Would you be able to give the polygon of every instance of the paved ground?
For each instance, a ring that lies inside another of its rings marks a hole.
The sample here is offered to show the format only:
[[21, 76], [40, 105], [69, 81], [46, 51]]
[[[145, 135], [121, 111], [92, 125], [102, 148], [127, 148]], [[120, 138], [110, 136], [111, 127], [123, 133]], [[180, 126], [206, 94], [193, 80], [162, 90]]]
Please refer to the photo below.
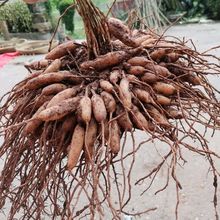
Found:
[[[210, 220], [215, 219], [212, 200], [213, 200], [213, 191], [214, 189], [212, 185], [213, 180], [210, 173], [207, 172], [209, 167], [207, 161], [197, 155], [193, 155], [188, 152], [184, 152], [186, 160], [189, 162], [184, 165], [184, 168], [178, 167], [177, 173], [183, 187], [180, 193], [180, 203], [179, 214], [180, 220]], [[129, 207], [130, 211], [136, 211], [146, 209], [152, 207], [157, 207], [159, 211], [152, 212], [147, 215], [135, 218], [138, 219], [167, 220], [174, 219], [175, 203], [176, 199], [175, 186], [172, 179], [167, 190], [154, 196], [154, 192], [165, 184], [166, 178], [166, 169], [164, 167], [157, 177], [153, 186], [143, 197], [139, 197], [141, 190], [137, 187], [133, 187], [133, 202]], [[194, 24], [172, 27], [167, 33], [181, 38], [192, 39], [199, 51], [203, 51], [209, 48], [220, 44], [220, 23], [216, 23], [212, 24]], [[14, 84], [24, 78], [26, 74], [26, 70], [23, 67], [23, 62], [40, 59], [41, 56], [23, 56], [17, 58], [0, 70], [0, 96], [13, 87]], [[136, 156], [138, 162], [136, 164], [134, 170], [134, 180], [150, 171], [155, 164], [161, 160], [156, 151], [158, 148], [163, 156], [167, 151], [167, 147], [158, 143], [143, 146], [143, 150], [138, 152]], [[219, 137], [219, 133], [212, 137], [209, 135], [210, 146], [220, 154]], [[214, 85], [220, 89], [220, 80], [217, 78], [212, 78], [211, 80]], [[137, 132], [136, 134], [137, 142], [144, 139], [143, 133]], [[212, 51], [218, 56], [220, 56], [220, 50]], [[220, 170], [220, 161], [216, 160], [216, 165]], [[218, 190], [218, 198], [220, 201], [220, 190]], [[147, 181], [143, 186], [147, 187]], [[5, 220], [5, 217], [0, 218]]]

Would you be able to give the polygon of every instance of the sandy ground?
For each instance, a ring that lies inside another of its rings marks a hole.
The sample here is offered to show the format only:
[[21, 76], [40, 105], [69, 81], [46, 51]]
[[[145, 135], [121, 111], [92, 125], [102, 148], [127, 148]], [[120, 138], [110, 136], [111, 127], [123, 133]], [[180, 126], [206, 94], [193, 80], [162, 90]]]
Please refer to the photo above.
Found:
[[[209, 165], [205, 158], [202, 158], [183, 149], [184, 157], [188, 161], [183, 167], [181, 163], [177, 170], [177, 174], [183, 188], [180, 192], [179, 219], [182, 220], [215, 220], [215, 215], [213, 205], [213, 199], [214, 187], [212, 186], [213, 180], [211, 173], [208, 173]], [[145, 215], [140, 216], [132, 219], [170, 220], [175, 219], [175, 206], [176, 200], [175, 185], [172, 179], [170, 179], [170, 184], [166, 190], [156, 195], [153, 194], [159, 189], [164, 186], [166, 182], [167, 166], [165, 166], [155, 179], [155, 181], [150, 190], [140, 197], [140, 193], [147, 187], [150, 182], [148, 181], [144, 182], [141, 187], [136, 186], [132, 188], [132, 193], [133, 197], [131, 205], [128, 206], [127, 210], [131, 212], [139, 211], [157, 206], [157, 211], [151, 212]], [[220, 23], [216, 23], [212, 24], [193, 24], [181, 26], [175, 26], [168, 30], [167, 35], [174, 35], [181, 38], [192, 39], [194, 43], [199, 51], [204, 51], [212, 47], [220, 44]], [[164, 144], [158, 143], [152, 143], [142, 147], [142, 148], [136, 155], [136, 160], [137, 162], [134, 167], [132, 182], [148, 173], [161, 159], [156, 150], [158, 150], [164, 156], [169, 149]], [[27, 73], [23, 66], [24, 62], [40, 59], [43, 56], [19, 56], [3, 68], [0, 71], [0, 96], [11, 89], [14, 85], [25, 77]], [[212, 138], [210, 132], [207, 137], [209, 140], [211, 148], [218, 152], [220, 155], [219, 138], [219, 132]], [[220, 79], [212, 77], [210, 79], [215, 86], [220, 90]], [[136, 134], [137, 143], [146, 138], [142, 132], [137, 132]], [[216, 167], [220, 169], [220, 161], [215, 159]], [[220, 50], [211, 52], [220, 57]], [[128, 160], [125, 164], [125, 170], [129, 167], [130, 163]], [[127, 143], [128, 149], [132, 146], [129, 140]], [[220, 201], [220, 191], [218, 188], [218, 198]], [[6, 219], [6, 217], [0, 215], [0, 219]], [[110, 219], [110, 217], [106, 217], [106, 219]], [[199, 131], [202, 128], [198, 127]], [[220, 211], [220, 204], [218, 208]], [[127, 217], [126, 219], [131, 219]]]

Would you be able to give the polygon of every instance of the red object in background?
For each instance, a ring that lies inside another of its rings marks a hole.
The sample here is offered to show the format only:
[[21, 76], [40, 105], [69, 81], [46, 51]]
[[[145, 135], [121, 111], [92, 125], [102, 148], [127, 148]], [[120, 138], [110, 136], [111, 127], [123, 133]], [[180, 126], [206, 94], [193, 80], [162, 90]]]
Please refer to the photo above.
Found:
[[1, 68], [6, 64], [16, 57], [17, 56], [19, 55], [19, 52], [11, 52], [13, 53], [8, 53], [0, 54], [0, 68]]

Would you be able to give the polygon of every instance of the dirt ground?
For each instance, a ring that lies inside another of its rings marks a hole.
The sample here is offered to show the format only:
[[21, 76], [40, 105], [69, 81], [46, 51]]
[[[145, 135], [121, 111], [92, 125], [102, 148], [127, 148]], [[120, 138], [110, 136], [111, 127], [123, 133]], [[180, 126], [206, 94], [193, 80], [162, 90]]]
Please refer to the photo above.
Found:
[[[206, 159], [192, 153], [183, 149], [184, 157], [188, 162], [185, 164], [180, 164], [176, 171], [183, 188], [180, 192], [179, 220], [216, 220], [213, 205], [213, 192], [214, 194], [213, 179], [210, 171], [208, 173], [209, 165]], [[170, 184], [166, 190], [156, 195], [153, 194], [166, 184], [167, 166], [164, 167], [155, 179], [155, 181], [150, 190], [140, 197], [140, 193], [147, 187], [150, 182], [149, 181], [143, 182], [141, 187], [135, 186], [132, 190], [133, 199], [131, 205], [126, 209], [131, 212], [139, 211], [157, 206], [157, 210], [141, 216], [132, 219], [138, 219], [145, 220], [149, 219], [154, 220], [170, 220], [175, 219], [175, 214], [176, 194], [174, 181], [170, 178]], [[188, 39], [192, 39], [198, 50], [202, 52], [212, 47], [220, 44], [220, 23], [211, 23], [209, 24], [199, 24], [181, 25], [175, 26], [168, 30], [167, 35], [173, 35], [177, 37]], [[159, 143], [152, 143], [142, 147], [142, 148], [136, 155], [136, 162], [133, 172], [132, 182], [134, 182], [138, 177], [140, 178], [152, 170], [157, 163], [161, 161], [161, 156], [156, 152], [159, 151], [161, 155], [165, 155], [168, 151], [168, 147]], [[23, 66], [24, 62], [40, 59], [43, 56], [19, 56], [0, 70], [0, 96], [7, 92], [17, 82], [24, 78], [27, 73]], [[220, 154], [219, 140], [220, 134], [219, 132], [211, 138], [211, 132], [206, 136], [209, 140], [211, 148]], [[216, 76], [209, 79], [220, 90], [220, 80]], [[145, 135], [141, 132], [136, 132], [136, 142], [146, 139]], [[216, 166], [220, 170], [220, 159], [215, 160]], [[220, 57], [220, 49], [211, 52]], [[220, 189], [218, 189], [218, 199], [220, 202]], [[6, 217], [0, 215], [1, 220], [7, 219]], [[129, 161], [125, 166], [125, 170], [129, 165]], [[130, 141], [127, 142], [128, 148], [130, 147]], [[128, 217], [123, 218], [129, 220], [132, 218]], [[202, 128], [198, 127], [199, 131]], [[220, 204], [218, 207], [220, 211]]]

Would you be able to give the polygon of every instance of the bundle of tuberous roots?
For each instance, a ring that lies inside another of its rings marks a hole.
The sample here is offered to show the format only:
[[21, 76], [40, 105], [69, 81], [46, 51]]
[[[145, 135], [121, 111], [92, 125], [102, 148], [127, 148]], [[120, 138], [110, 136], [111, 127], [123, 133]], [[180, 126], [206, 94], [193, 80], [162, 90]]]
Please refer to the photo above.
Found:
[[[123, 166], [123, 160], [130, 156], [135, 160], [134, 154], [138, 151], [143, 144], [136, 146], [133, 134], [136, 129], [142, 130], [146, 135], [148, 141], [156, 139], [170, 146], [170, 152], [164, 156], [162, 161], [150, 174], [145, 176], [141, 180], [148, 178], [152, 175], [156, 175], [166, 160], [170, 157], [170, 174], [176, 182], [177, 188], [182, 188], [175, 172], [178, 159], [184, 160], [181, 153], [181, 147], [207, 157], [214, 177], [214, 186], [217, 187], [217, 172], [212, 157], [220, 157], [209, 149], [204, 133], [200, 133], [195, 126], [199, 124], [207, 129], [218, 130], [219, 126], [220, 105], [214, 94], [219, 92], [212, 87], [205, 76], [219, 73], [219, 66], [214, 62], [210, 63], [205, 59], [212, 56], [206, 53], [200, 54], [179, 40], [169, 40], [149, 30], [130, 30], [120, 21], [110, 17], [106, 22], [111, 37], [110, 46], [111, 50], [101, 55], [93, 54], [94, 59], [89, 59], [90, 55], [88, 51], [86, 42], [80, 43], [69, 41], [58, 46], [48, 53], [44, 59], [26, 66], [30, 71], [30, 75], [17, 85], [8, 93], [6, 101], [2, 106], [0, 115], [4, 136], [4, 141], [0, 149], [0, 156], [6, 159], [1, 176], [0, 195], [0, 203], [2, 208], [9, 203], [11, 207], [8, 218], [12, 219], [20, 214], [23, 219], [40, 219], [45, 215], [52, 215], [51, 219], [73, 219], [77, 216], [91, 215], [91, 219], [95, 219], [96, 214], [103, 216], [107, 213], [112, 215], [114, 219], [121, 219], [121, 213], [130, 213], [125, 210], [130, 201], [131, 179], [131, 171], [134, 161], [130, 163], [130, 169], [127, 174], [120, 167], [124, 181], [118, 183], [117, 166]], [[133, 147], [126, 151], [126, 139], [129, 132], [132, 137]], [[191, 145], [186, 141], [190, 138], [199, 141], [200, 147]], [[117, 190], [118, 197], [112, 198], [112, 188]], [[107, 203], [108, 211], [102, 208]], [[118, 198], [118, 203], [112, 202]], [[215, 194], [215, 208], [217, 203]]]

